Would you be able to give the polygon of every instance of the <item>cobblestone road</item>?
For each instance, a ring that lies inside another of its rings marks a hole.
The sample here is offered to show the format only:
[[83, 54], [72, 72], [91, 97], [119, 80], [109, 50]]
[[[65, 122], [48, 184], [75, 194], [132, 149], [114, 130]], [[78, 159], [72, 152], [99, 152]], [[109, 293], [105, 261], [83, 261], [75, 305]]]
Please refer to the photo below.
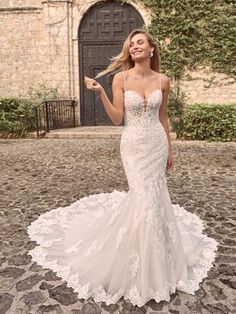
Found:
[[132, 306], [130, 302], [121, 299], [117, 304], [108, 306], [103, 303], [96, 303], [91, 299], [85, 301], [77, 299], [77, 295], [59, 278], [51, 271], [35, 264], [27, 254], [28, 250], [34, 247], [36, 243], [30, 242], [26, 232], [26, 227], [42, 213], [56, 207], [67, 205], [86, 195], [102, 192], [111, 192], [115, 189], [120, 190], [127, 190], [128, 188], [119, 153], [119, 139], [73, 139], [69, 140], [43, 139], [41, 140], [0, 140], [0, 147], [1, 172], [0, 181], [1, 208], [0, 213], [1, 224], [0, 287], [0, 313], [20, 314], [25, 313], [62, 313], [85, 314], [116, 313], [127, 314], [172, 313], [176, 314], [189, 313], [197, 314], [202, 313], [233, 313], [236, 302], [233, 296], [233, 291], [236, 287], [236, 260], [235, 249], [236, 245], [235, 206], [235, 181], [236, 143], [174, 142], [175, 168], [167, 174], [169, 189], [173, 203], [178, 203], [197, 215], [204, 220], [206, 233], [220, 242], [218, 253], [214, 266], [209, 272], [207, 277], [200, 285], [199, 289], [194, 296], [179, 292], [174, 295], [169, 303], [165, 302], [156, 303], [151, 301], [141, 308]]

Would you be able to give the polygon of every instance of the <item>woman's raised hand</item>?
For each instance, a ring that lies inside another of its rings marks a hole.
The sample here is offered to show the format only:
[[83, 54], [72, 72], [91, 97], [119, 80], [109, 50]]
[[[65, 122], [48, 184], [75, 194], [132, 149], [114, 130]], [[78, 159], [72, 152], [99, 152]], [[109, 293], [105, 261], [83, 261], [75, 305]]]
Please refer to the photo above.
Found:
[[96, 80], [89, 78], [85, 76], [84, 81], [87, 88], [88, 89], [96, 92], [100, 92], [98, 93], [102, 92], [103, 88]]

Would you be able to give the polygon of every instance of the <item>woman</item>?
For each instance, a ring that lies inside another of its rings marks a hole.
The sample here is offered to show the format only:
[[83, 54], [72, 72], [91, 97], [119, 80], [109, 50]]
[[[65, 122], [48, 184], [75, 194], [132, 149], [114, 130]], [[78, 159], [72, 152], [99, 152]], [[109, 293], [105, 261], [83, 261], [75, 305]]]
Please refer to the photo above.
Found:
[[169, 136], [167, 110], [167, 102], [170, 85], [170, 80], [166, 75], [159, 73], [159, 64], [160, 60], [157, 45], [149, 34], [141, 30], [135, 30], [128, 37], [121, 52], [101, 75], [113, 71], [118, 70], [113, 80], [113, 104], [108, 98], [103, 88], [96, 80], [86, 77], [85, 81], [87, 88], [100, 94], [105, 110], [114, 124], [119, 125], [124, 117], [125, 124], [120, 143], [120, 151], [129, 186], [129, 191], [96, 194], [81, 199], [67, 207], [56, 209], [42, 215], [28, 227], [29, 236], [40, 244], [30, 252], [34, 260], [43, 266], [53, 269], [60, 276], [78, 293], [78, 297], [86, 299], [92, 296], [96, 302], [103, 301], [107, 304], [115, 303], [123, 296], [135, 305], [142, 306], [150, 299], [155, 299], [157, 303], [162, 300], [170, 301], [170, 295], [178, 290], [192, 294], [199, 288], [199, 284], [207, 274], [214, 260], [217, 242], [202, 233], [203, 227], [202, 221], [194, 214], [188, 212], [178, 205], [172, 205], [169, 195], [165, 175], [166, 167], [171, 168], [173, 164], [171, 143]]

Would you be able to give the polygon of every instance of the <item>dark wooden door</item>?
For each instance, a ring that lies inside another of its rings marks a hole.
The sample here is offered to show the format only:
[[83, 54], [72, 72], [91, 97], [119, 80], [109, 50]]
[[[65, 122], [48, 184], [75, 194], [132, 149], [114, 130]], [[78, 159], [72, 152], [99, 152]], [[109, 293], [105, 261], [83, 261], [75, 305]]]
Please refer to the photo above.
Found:
[[[141, 16], [133, 6], [126, 4], [120, 4], [116, 2], [108, 2], [98, 4], [91, 8], [83, 18], [79, 28], [79, 32], [78, 36], [79, 40], [79, 65], [80, 87], [80, 105], [81, 125], [112, 125], [112, 123], [105, 111], [98, 95], [93, 92], [89, 91], [85, 88], [83, 80], [84, 76], [95, 77], [97, 73], [106, 68], [110, 63], [110, 58], [118, 54], [122, 48], [123, 42], [129, 33], [136, 28], [141, 28], [144, 22]], [[111, 85], [112, 81], [112, 75], [107, 75], [98, 79], [105, 89], [111, 101], [112, 101]]]

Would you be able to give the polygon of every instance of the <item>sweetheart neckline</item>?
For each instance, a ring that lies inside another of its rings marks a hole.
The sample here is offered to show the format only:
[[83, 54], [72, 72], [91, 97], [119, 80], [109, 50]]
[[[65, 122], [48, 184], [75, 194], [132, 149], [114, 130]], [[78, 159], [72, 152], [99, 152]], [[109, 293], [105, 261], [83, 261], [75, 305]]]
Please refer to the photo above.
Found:
[[151, 92], [148, 96], [149, 97], [143, 98], [137, 91], [129, 89], [130, 90], [125, 90], [124, 93], [128, 92], [132, 92], [138, 95], [142, 100], [144, 103], [144, 101], [149, 99], [152, 95], [153, 94], [158, 91], [159, 93], [160, 91], [162, 95], [162, 90], [160, 89], [156, 89]]

